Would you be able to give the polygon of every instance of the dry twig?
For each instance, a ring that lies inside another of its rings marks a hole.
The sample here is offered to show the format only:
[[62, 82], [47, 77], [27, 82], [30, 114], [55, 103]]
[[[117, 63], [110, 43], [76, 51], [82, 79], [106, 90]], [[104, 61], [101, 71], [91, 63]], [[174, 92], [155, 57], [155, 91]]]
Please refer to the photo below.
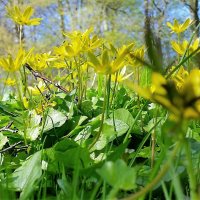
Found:
[[30, 65], [26, 63], [24, 66], [30, 71], [37, 81], [37, 78], [39, 78], [43, 80], [45, 84], [48, 83], [53, 85], [57, 88], [66, 93], [70, 92], [68, 91], [63, 87], [57, 83], [55, 83], [38, 72], [33, 69]]

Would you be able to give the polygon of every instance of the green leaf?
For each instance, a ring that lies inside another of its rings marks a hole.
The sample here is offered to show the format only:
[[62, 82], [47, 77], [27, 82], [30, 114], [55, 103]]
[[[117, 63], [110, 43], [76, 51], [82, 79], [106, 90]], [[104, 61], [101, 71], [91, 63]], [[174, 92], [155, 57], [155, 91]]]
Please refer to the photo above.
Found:
[[128, 125], [130, 128], [134, 122], [134, 119], [132, 115], [127, 109], [121, 108], [114, 111], [114, 118], [122, 121]]
[[158, 121], [160, 121], [157, 126], [157, 127], [154, 128], [160, 128], [160, 124], [161, 125], [165, 122], [165, 118], [159, 117], [156, 118], [152, 118], [144, 128], [145, 131], [148, 132], [151, 130], [151, 131], [155, 130], [153, 128]]
[[0, 151], [2, 149], [4, 145], [8, 142], [8, 138], [1, 133], [0, 134]]
[[47, 155], [50, 159], [49, 166], [51, 171], [55, 171], [58, 169], [53, 169], [56, 165], [57, 167], [59, 162], [60, 163], [64, 165], [65, 167], [70, 168], [84, 168], [90, 166], [91, 160], [88, 149], [84, 148], [81, 148], [77, 143], [72, 140], [68, 139], [64, 139], [56, 144], [51, 148], [46, 151]]
[[29, 113], [30, 115], [29, 119], [30, 118], [29, 126], [27, 130], [27, 138], [31, 140], [32, 141], [36, 140], [38, 137], [39, 136], [41, 127], [40, 128], [41, 117], [42, 116], [38, 115], [34, 112], [31, 112]]
[[41, 160], [41, 151], [39, 151], [27, 159], [29, 160], [24, 161], [21, 167], [17, 168], [11, 175], [11, 180], [9, 184], [9, 186], [17, 191], [22, 191], [20, 195], [20, 200], [26, 200], [31, 194], [34, 191], [36, 183], [42, 175]]
[[100, 116], [98, 116], [89, 121], [86, 125], [79, 126], [82, 124], [83, 120], [83, 119], [87, 119], [83, 116], [82, 117], [78, 116], [75, 116], [75, 117], [67, 122], [68, 126], [72, 131], [68, 134], [69, 137], [69, 135], [71, 136], [80, 134], [81, 131], [85, 129], [91, 128], [91, 132], [92, 131], [98, 127], [99, 127], [100, 121]]
[[77, 143], [72, 140], [68, 139], [65, 139], [55, 144], [53, 148], [54, 148], [55, 151], [59, 151], [63, 152], [72, 148], [75, 148], [79, 146]]
[[103, 149], [106, 145], [117, 137], [118, 137], [124, 134], [128, 131], [128, 127], [129, 128], [127, 124], [120, 120], [115, 119], [115, 124], [113, 124], [113, 120], [111, 119], [107, 119], [104, 123], [102, 133], [99, 139], [96, 143], [93, 148], [93, 150], [99, 150]]
[[92, 101], [86, 100], [84, 102], [83, 100], [81, 107], [81, 111], [83, 114], [84, 115], [88, 116], [88, 117], [92, 118], [93, 110], [93, 106]]
[[45, 125], [44, 132], [51, 130], [53, 128], [62, 126], [66, 121], [69, 118], [61, 112], [53, 109], [54, 108], [51, 108], [48, 113], [48, 114]]
[[9, 108], [8, 106], [1, 104], [0, 105], [0, 113], [3, 115], [8, 115], [9, 116], [14, 117], [16, 116], [15, 112], [14, 114], [12, 108]]
[[79, 168], [81, 169], [89, 166], [91, 161], [88, 150], [86, 148], [76, 147], [78, 148], [74, 148], [64, 151], [65, 152], [56, 151], [54, 152], [55, 160], [63, 164], [64, 164], [65, 167], [72, 168]]
[[135, 181], [136, 183], [136, 169], [134, 168], [128, 167], [124, 161], [122, 160], [118, 160], [114, 162], [110, 161], [108, 161], [106, 162], [101, 169], [97, 169], [97, 173], [110, 185], [115, 188], [125, 190], [130, 190], [135, 188], [136, 186]]

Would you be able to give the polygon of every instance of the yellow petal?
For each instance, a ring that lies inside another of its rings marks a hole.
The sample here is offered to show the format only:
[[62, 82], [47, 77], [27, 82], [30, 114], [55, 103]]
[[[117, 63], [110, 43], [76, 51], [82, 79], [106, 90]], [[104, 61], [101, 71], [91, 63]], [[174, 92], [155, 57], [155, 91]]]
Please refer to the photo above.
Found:
[[177, 42], [173, 41], [172, 40], [171, 45], [175, 52], [176, 51], [178, 54], [183, 55], [184, 53], [184, 52], [181, 47]]
[[194, 42], [192, 46], [193, 50], [196, 50], [198, 48], [199, 44], [199, 38], [197, 38]]
[[34, 11], [34, 9], [30, 6], [26, 8], [23, 14], [23, 16], [27, 19], [29, 19], [33, 13]]
[[173, 25], [169, 22], [165, 23], [167, 24], [167, 26], [173, 30]]
[[199, 114], [194, 108], [190, 107], [185, 109], [183, 114], [184, 116], [184, 118], [189, 119], [194, 119], [199, 117], [200, 115]]
[[36, 18], [28, 20], [26, 24], [24, 25], [33, 26], [39, 25], [42, 19], [43, 18]]
[[23, 104], [26, 109], [28, 109], [29, 105], [29, 103], [26, 97], [23, 97]]
[[97, 67], [101, 65], [99, 61], [95, 55], [91, 52], [88, 52], [88, 56], [90, 61], [93, 65], [93, 66]]
[[109, 57], [108, 52], [109, 51], [105, 50], [104, 51], [102, 54], [102, 65], [106, 65], [105, 66], [109, 65]]
[[191, 19], [188, 18], [181, 26], [180, 31], [181, 29], [181, 32], [185, 31], [189, 26], [191, 22]]

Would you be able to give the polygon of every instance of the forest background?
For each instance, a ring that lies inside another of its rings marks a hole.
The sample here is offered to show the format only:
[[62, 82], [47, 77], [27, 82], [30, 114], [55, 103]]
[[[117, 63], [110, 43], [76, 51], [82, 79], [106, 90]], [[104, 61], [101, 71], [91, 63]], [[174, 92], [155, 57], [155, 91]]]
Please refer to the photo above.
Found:
[[[0, 0], [0, 56], [7, 54], [14, 54], [18, 47], [19, 35], [17, 25], [12, 22], [10, 18], [6, 15], [6, 11], [5, 6], [20, 5], [22, 8], [30, 5], [36, 10], [34, 14], [36, 16], [42, 18], [41, 24], [38, 26], [23, 26], [22, 35], [23, 42], [27, 49], [28, 49], [34, 46], [34, 51], [41, 53], [49, 51], [54, 46], [63, 42], [64, 38], [62, 33], [75, 30], [80, 30], [84, 31], [92, 26], [95, 32], [101, 37], [101, 36], [105, 38], [110, 42], [118, 45], [135, 41], [137, 45], [142, 45], [144, 42], [145, 24], [145, 10], [147, 10], [151, 18], [151, 24], [158, 46], [163, 47], [160, 50], [164, 60], [169, 61], [169, 58], [173, 59], [172, 54], [174, 53], [170, 46], [170, 40], [173, 34], [170, 34], [170, 30], [166, 25], [167, 21], [173, 22], [174, 17], [181, 23], [188, 18], [195, 20], [196, 26], [199, 22], [198, 12], [200, 4], [198, 0], [124, 0]], [[188, 30], [188, 38], [191, 33]], [[194, 29], [195, 25], [190, 29]]]

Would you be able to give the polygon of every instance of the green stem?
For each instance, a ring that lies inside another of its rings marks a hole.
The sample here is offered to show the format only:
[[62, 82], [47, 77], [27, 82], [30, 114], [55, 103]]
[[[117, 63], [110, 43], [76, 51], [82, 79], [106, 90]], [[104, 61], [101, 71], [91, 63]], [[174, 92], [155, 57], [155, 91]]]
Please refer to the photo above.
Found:
[[26, 96], [26, 92], [28, 87], [27, 84], [27, 78], [25, 68], [25, 66], [23, 66], [24, 80], [24, 96]]
[[106, 200], [106, 181], [103, 181], [103, 187], [102, 191], [103, 189], [102, 193], [103, 191], [102, 198], [104, 200]]
[[[64, 59], [65, 62], [69, 70], [70, 75], [71, 79], [71, 83], [70, 86], [71, 88], [69, 89], [74, 90], [74, 86], [75, 88], [74, 84], [74, 80], [72, 66], [70, 61], [70, 63], [69, 65], [66, 59]], [[67, 76], [68, 76], [68, 75], [67, 74]]]
[[[26, 97], [27, 85], [27, 78], [25, 68], [25, 66], [23, 66], [23, 76], [21, 71], [20, 70], [21, 75], [23, 82], [22, 80], [24, 87], [23, 92], [24, 94], [22, 95]], [[22, 33], [23, 25], [20, 25], [19, 28], [19, 42], [20, 48], [23, 48]]]
[[135, 124], [139, 118], [143, 110], [147, 103], [145, 103], [142, 108], [141, 107], [139, 111], [136, 116], [137, 117], [135, 117], [133, 122], [126, 135], [123, 141], [123, 143], [126, 143], [127, 142], [133, 128]]
[[114, 100], [116, 88], [117, 88], [118, 74], [120, 73], [116, 72], [115, 80], [114, 85], [114, 86], [111, 98], [110, 105], [112, 105], [113, 100]]
[[101, 97], [102, 95], [102, 91], [103, 85], [102, 81], [103, 83], [103, 78], [102, 74], [97, 74], [98, 78], [98, 96]]
[[84, 80], [85, 82], [84, 86], [85, 90], [84, 88], [85, 93], [84, 98], [85, 100], [87, 97], [87, 92], [88, 86], [89, 72], [89, 68], [87, 65], [86, 79]]
[[101, 118], [101, 122], [99, 130], [92, 143], [90, 144], [89, 149], [89, 150], [92, 149], [92, 148], [96, 143], [100, 137], [101, 133], [103, 129], [103, 125], [105, 116], [106, 106], [106, 101], [105, 100], [107, 95], [106, 91], [106, 87], [105, 86], [104, 95], [104, 100], [103, 105]]
[[110, 192], [107, 197], [106, 199], [111, 199], [109, 200], [114, 199], [115, 199], [115, 197], [119, 190], [118, 188], [114, 187]]
[[[139, 87], [140, 84], [140, 76], [139, 67], [136, 68], [137, 78], [137, 83]], [[137, 100], [138, 108], [140, 108], [140, 97], [138, 93], [137, 95]]]
[[27, 145], [27, 128], [26, 119], [23, 119], [24, 123], [24, 144]]
[[17, 77], [16, 72], [13, 73], [15, 79], [17, 82], [16, 86], [19, 98], [20, 101], [23, 105], [23, 101], [20, 87], [18, 86], [22, 84], [18, 82], [20, 81]]
[[116, 132], [117, 131], [116, 128], [115, 119], [115, 115], [114, 110], [115, 112], [115, 106], [113, 104], [112, 117], [114, 130]]
[[97, 199], [95, 197], [99, 189], [103, 182], [101, 179], [96, 185], [94, 189], [93, 190], [92, 194], [90, 198], [90, 200], [92, 200]]
[[144, 196], [155, 186], [159, 183], [168, 171], [170, 167], [171, 163], [174, 159], [178, 150], [179, 150], [180, 144], [180, 142], [178, 142], [173, 150], [172, 154], [171, 154], [170, 158], [165, 164], [155, 178], [148, 184], [140, 190], [137, 192], [131, 195], [126, 198], [122, 199], [125, 200], [135, 200], [140, 198]]
[[176, 170], [174, 169], [176, 169], [174, 165], [175, 164], [171, 165], [171, 169], [172, 175], [171, 174], [172, 178], [172, 181], [174, 189], [174, 192], [177, 200], [182, 200], [184, 199], [184, 195], [181, 184], [179, 176], [177, 176]]
[[82, 80], [81, 76], [80, 63], [77, 62], [76, 57], [74, 57], [75, 63], [77, 68], [78, 74], [78, 105], [80, 106], [82, 102]]
[[168, 192], [165, 184], [163, 180], [161, 183], [164, 195], [166, 200], [170, 200], [171, 199]]
[[108, 117], [110, 108], [110, 96], [111, 82], [111, 74], [109, 74], [107, 78], [106, 89], [107, 87], [107, 93], [106, 98], [107, 96], [106, 101], [106, 119]]
[[196, 178], [194, 172], [192, 161], [192, 157], [190, 149], [188, 142], [189, 141], [184, 140], [184, 144], [185, 150], [187, 161], [187, 166], [186, 166], [189, 178], [190, 188], [191, 200], [198, 200], [197, 190], [196, 185], [197, 187]]
[[[151, 167], [152, 169], [154, 165], [155, 153], [156, 139], [156, 126], [152, 133], [151, 138]], [[157, 122], [158, 110], [157, 105], [156, 107], [155, 120], [153, 120], [155, 125]]]
[[[14, 74], [13, 74], [16, 81], [18, 81], [18, 82], [16, 85], [17, 90], [20, 102], [21, 102], [24, 107], [23, 101], [22, 94], [21, 90], [22, 91], [20, 87], [18, 87], [22, 84], [19, 82], [20, 81], [19, 78], [17, 80], [17, 76], [15, 72]], [[23, 119], [24, 123], [24, 142], [26, 146], [27, 142], [27, 137], [26, 139], [27, 135], [27, 127], [25, 119]]]
[[[159, 124], [161, 120], [160, 119], [157, 123], [156, 121], [156, 125], [155, 123], [154, 125], [144, 137], [142, 141], [141, 143], [140, 141], [140, 144], [136, 151], [134, 156], [131, 160], [129, 164], [129, 166], [132, 166], [134, 163], [136, 159], [138, 154], [141, 150], [145, 143], [148, 139], [150, 136], [153, 129]], [[123, 143], [124, 143], [128, 140], [124, 140]]]
[[23, 26], [21, 25], [19, 25], [19, 43], [21, 49], [22, 47], [22, 30]]

